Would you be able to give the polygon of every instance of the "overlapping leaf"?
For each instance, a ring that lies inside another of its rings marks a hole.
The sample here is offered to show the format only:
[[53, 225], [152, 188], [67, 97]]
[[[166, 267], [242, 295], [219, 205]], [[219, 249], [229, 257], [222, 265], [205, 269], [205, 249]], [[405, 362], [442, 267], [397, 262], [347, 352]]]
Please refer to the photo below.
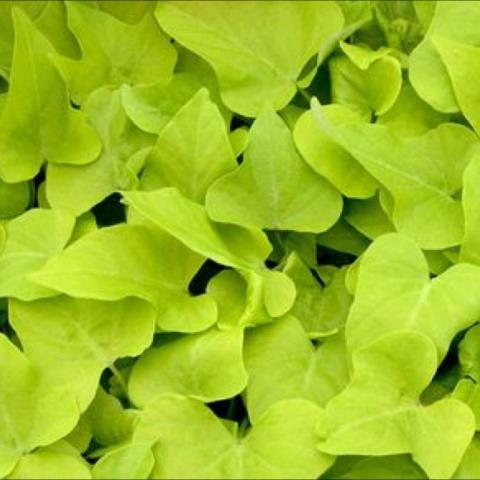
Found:
[[[223, 101], [230, 109], [243, 115], [256, 116], [266, 102], [278, 111], [289, 102], [296, 92], [296, 83], [307, 61], [321, 50], [323, 42], [333, 47], [327, 40], [341, 31], [345, 20], [341, 10], [335, 2], [238, 2], [234, 3], [213, 1], [200, 3], [196, 2], [166, 1], [157, 4], [156, 17], [164, 30], [182, 44], [208, 61], [216, 72], [219, 81]], [[282, 42], [276, 41], [279, 35], [283, 38]], [[265, 18], [269, 19], [268, 25], [263, 22]]]
[[245, 228], [233, 225], [214, 223], [208, 218], [204, 207], [186, 198], [176, 188], [164, 188], [150, 192], [129, 192], [124, 194], [127, 201], [136, 212], [179, 240], [199, 254], [210, 258], [218, 263], [238, 269], [243, 272], [251, 285], [257, 284], [261, 290], [265, 306], [269, 314], [274, 317], [281, 316], [291, 308], [295, 298], [295, 290], [293, 282], [286, 275], [281, 272], [266, 269], [263, 264], [272, 249], [265, 235], [258, 230]]
[[55, 50], [47, 39], [40, 33], [22, 10], [14, 9], [15, 43], [9, 89], [5, 105], [1, 112], [0, 121], [0, 177], [9, 182], [18, 182], [32, 178], [38, 173], [44, 161], [80, 165], [93, 161], [100, 151], [101, 145], [96, 133], [87, 122], [83, 112], [73, 109], [69, 102], [68, 94], [63, 79], [51, 60]]
[[168, 186], [176, 187], [186, 196], [195, 201], [202, 203], [208, 188], [217, 178], [233, 169], [237, 166], [228, 135], [225, 123], [218, 109], [210, 99], [207, 89], [202, 89], [181, 108], [163, 130], [147, 158], [141, 181], [142, 189], [152, 190]]
[[11, 66], [14, 43], [14, 30], [12, 12], [15, 7], [22, 9], [35, 24], [35, 25], [52, 43], [56, 50], [66, 55], [74, 55], [79, 51], [74, 36], [68, 29], [66, 15], [66, 8], [63, 2], [50, 2], [43, 0], [31, 0], [19, 2], [12, 0], [8, 0], [0, 3], [0, 73], [4, 78], [8, 78]]
[[450, 0], [437, 3], [430, 25], [423, 40], [412, 53], [410, 60], [409, 78], [417, 93], [437, 110], [444, 112], [454, 112], [459, 110], [455, 93], [446, 68], [438, 51], [435, 47], [434, 39], [435, 35], [440, 35], [452, 40], [474, 46], [478, 44], [480, 39], [480, 33], [477, 27], [480, 16], [480, 12], [473, 1], [458, 2]]
[[[61, 438], [74, 428], [79, 416], [79, 411], [74, 397], [68, 391], [52, 388], [52, 384], [46, 384], [27, 358], [2, 334], [0, 338], [0, 364], [2, 368], [2, 374], [0, 378], [0, 402], [2, 406], [0, 418], [0, 473], [2, 477], [7, 476], [13, 470], [22, 456], [31, 452], [38, 447], [50, 445]], [[37, 476], [42, 472], [36, 471]], [[23, 461], [29, 462], [28, 458]]]
[[[344, 336], [339, 334], [329, 338], [315, 350], [299, 321], [290, 315], [270, 325], [260, 327], [247, 333], [245, 345], [245, 364], [249, 377], [246, 394], [249, 417], [253, 422], [258, 418], [271, 406], [281, 400], [293, 398], [304, 398], [315, 402], [323, 406], [344, 388], [348, 380], [348, 370]], [[264, 348], [267, 344], [271, 348]]]
[[85, 409], [94, 397], [100, 376], [104, 369], [113, 365], [114, 361], [121, 357], [140, 355], [151, 342], [154, 333], [155, 313], [150, 305], [137, 299], [130, 298], [116, 302], [105, 302], [77, 299], [61, 296], [54, 299], [42, 300], [34, 302], [16, 302], [11, 304], [10, 319], [30, 360], [43, 371], [46, 378], [53, 384], [65, 386], [70, 391], [74, 392], [80, 406]]
[[372, 113], [379, 115], [386, 113], [392, 106], [399, 95], [402, 83], [402, 77], [401, 66], [398, 60], [389, 55], [390, 50], [386, 48], [381, 48], [375, 52], [366, 48], [345, 43], [340, 43], [340, 47], [346, 55], [333, 57], [329, 64], [332, 93], [332, 102], [348, 106], [357, 111], [363, 117], [369, 120]]
[[250, 431], [242, 438], [236, 438], [212, 412], [199, 401], [179, 396], [160, 396], [142, 412], [134, 437], [135, 441], [147, 441], [152, 444], [156, 463], [151, 476], [157, 478], [283, 478], [316, 478], [328, 468], [332, 462], [332, 457], [321, 453], [315, 449], [314, 436], [315, 423], [321, 416], [321, 409], [311, 402], [304, 400], [293, 400], [277, 403], [255, 422]]
[[206, 202], [207, 211], [212, 220], [238, 224], [246, 227], [276, 230], [288, 230], [312, 232], [319, 232], [327, 229], [334, 224], [340, 215], [342, 205], [341, 196], [329, 183], [317, 175], [305, 165], [296, 150], [288, 128], [272, 110], [265, 110], [257, 119], [250, 130], [249, 141], [244, 161], [237, 169], [216, 181], [208, 190]]
[[65, 442], [61, 441], [47, 447], [42, 447], [22, 457], [12, 472], [5, 478], [23, 480], [27, 479], [42, 478], [56, 479], [67, 478], [74, 480], [83, 480], [92, 478], [89, 464], [80, 456], [79, 452]]
[[155, 462], [153, 454], [149, 444], [136, 443], [122, 446], [105, 454], [94, 466], [92, 470], [93, 478], [107, 480], [115, 478], [148, 479]]
[[188, 335], [147, 351], [132, 369], [128, 386], [129, 396], [136, 405], [142, 406], [146, 405], [158, 395], [174, 393], [199, 399], [204, 402], [211, 402], [229, 398], [239, 393], [246, 387], [247, 377], [243, 364], [243, 332], [241, 328], [222, 331], [214, 329], [194, 335]]
[[91, 123], [97, 130], [102, 140], [102, 152], [96, 160], [80, 169], [69, 165], [49, 165], [47, 175], [46, 194], [49, 202], [53, 207], [67, 209], [77, 215], [85, 212], [117, 190], [135, 188], [138, 183], [137, 174], [143, 166], [142, 150], [150, 146], [153, 142], [153, 138], [138, 130], [127, 117], [122, 107], [120, 93], [105, 87], [94, 92], [83, 106], [85, 112]]
[[[330, 138], [316, 122], [311, 111], [306, 111], [295, 124], [294, 137], [296, 145], [306, 162], [318, 173], [328, 179], [344, 196], [358, 198], [367, 198], [372, 196], [377, 188], [377, 184], [373, 177], [360, 165], [350, 153]], [[335, 125], [347, 124], [359, 120], [354, 112], [340, 105], [331, 104], [323, 108], [324, 115]]]
[[193, 297], [187, 292], [188, 284], [202, 263], [204, 258], [185, 247], [175, 239], [166, 234], [141, 225], [118, 225], [99, 230], [82, 237], [58, 256], [54, 258], [40, 271], [30, 277], [37, 283], [76, 297], [111, 301], [133, 296], [143, 299], [153, 304], [157, 310], [157, 322], [163, 329], [181, 331], [199, 331], [205, 329], [216, 321], [216, 305], [210, 297], [205, 295]]
[[56, 294], [49, 288], [34, 283], [28, 278], [31, 273], [41, 269], [49, 259], [59, 254], [68, 243], [74, 227], [74, 217], [60, 210], [32, 209], [8, 223], [5, 229], [5, 242], [0, 255], [0, 296], [18, 298], [27, 301]]
[[359, 269], [354, 301], [352, 305], [346, 327], [347, 344], [351, 352], [365, 345], [387, 333], [402, 330], [420, 331], [434, 341], [440, 358], [444, 357], [455, 335], [474, 323], [480, 315], [480, 303], [475, 293], [480, 279], [480, 270], [477, 266], [459, 263], [433, 279], [430, 278], [428, 265], [420, 249], [409, 239], [398, 234], [389, 234], [378, 238], [367, 251], [362, 258]]
[[294, 281], [297, 293], [291, 312], [302, 324], [305, 330], [312, 339], [333, 334], [337, 332], [344, 326], [352, 299], [345, 286], [345, 279], [346, 269], [332, 269], [331, 278], [324, 289], [296, 253], [292, 253], [288, 258], [285, 265], [284, 271]]
[[[393, 222], [397, 230], [414, 238], [423, 249], [440, 249], [458, 245], [463, 235], [463, 215], [461, 203], [455, 198], [461, 188], [463, 171], [473, 157], [479, 153], [479, 141], [470, 130], [458, 124], [443, 124], [421, 137], [401, 138], [385, 126], [356, 123], [344, 126], [334, 126], [326, 120], [318, 103], [312, 102], [312, 108], [316, 119], [329, 134], [358, 160], [368, 172], [387, 188], [393, 198]], [[457, 159], [452, 163], [451, 158]]]
[[67, 2], [69, 26], [77, 38], [82, 54], [81, 60], [73, 60], [65, 57], [56, 59], [65, 75], [70, 89], [76, 102], [81, 104], [92, 91], [102, 86], [112, 86], [117, 87], [124, 83], [139, 84], [152, 84], [162, 81], [166, 82], [171, 78], [177, 55], [176, 51], [156, 24], [151, 14], [146, 14], [138, 23], [132, 24], [126, 23], [99, 10], [93, 9], [80, 2]]
[[385, 336], [354, 353], [353, 362], [354, 368], [353, 377], [348, 387], [327, 405], [325, 419], [319, 425], [319, 434], [323, 439], [318, 446], [321, 450], [334, 455], [389, 455], [410, 453], [415, 461], [422, 467], [430, 478], [449, 478], [456, 470], [468, 445], [472, 439], [475, 427], [475, 420], [472, 412], [464, 403], [454, 399], [444, 399], [425, 407], [418, 402], [419, 395], [430, 382], [437, 366], [437, 355], [435, 346], [427, 337], [419, 333], [400, 331]]

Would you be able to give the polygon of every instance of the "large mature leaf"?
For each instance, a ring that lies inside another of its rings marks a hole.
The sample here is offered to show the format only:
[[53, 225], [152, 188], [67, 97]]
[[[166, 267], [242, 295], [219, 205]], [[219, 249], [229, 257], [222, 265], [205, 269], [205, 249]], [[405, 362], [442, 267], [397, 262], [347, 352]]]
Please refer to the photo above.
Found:
[[462, 175], [465, 168], [474, 155], [478, 154], [480, 144], [476, 136], [469, 129], [457, 124], [443, 124], [423, 136], [410, 138], [400, 137], [386, 126], [357, 123], [343, 126], [332, 125], [323, 114], [318, 102], [313, 101], [312, 108], [315, 118], [330, 135], [356, 158], [370, 174], [376, 178], [391, 194], [394, 202], [392, 218], [397, 230], [414, 238], [423, 249], [440, 249], [458, 245], [463, 235], [463, 215], [461, 203], [455, 198], [462, 186]]
[[259, 116], [250, 130], [249, 141], [244, 161], [236, 170], [223, 176], [212, 185], [207, 194], [206, 205], [207, 211], [212, 220], [238, 224], [247, 227], [276, 230], [288, 230], [312, 232], [320, 232], [326, 230], [334, 224], [340, 216], [342, 205], [341, 195], [325, 180], [314, 173], [302, 160], [296, 151], [294, 143], [288, 128], [273, 110], [267, 109]]
[[129, 378], [128, 388], [129, 396], [134, 403], [139, 406], [145, 406], [158, 395], [174, 393], [196, 398], [206, 403], [229, 398], [243, 391], [247, 383], [247, 376], [243, 363], [243, 329], [239, 328], [221, 331], [215, 328], [208, 331], [193, 335], [187, 335], [169, 342], [163, 345], [148, 350], [134, 366]]
[[280, 400], [292, 398], [304, 398], [315, 402], [323, 406], [346, 386], [348, 379], [348, 369], [344, 337], [342, 333], [329, 338], [318, 348], [314, 347], [297, 319], [291, 316], [287, 316], [271, 324], [247, 331], [245, 346], [245, 363], [249, 378], [246, 395], [249, 417], [254, 422], [272, 405]]
[[80, 2], [67, 2], [69, 26], [77, 38], [82, 52], [82, 59], [74, 60], [65, 57], [56, 59], [66, 77], [70, 89], [76, 102], [81, 104], [93, 90], [102, 86], [118, 87], [124, 83], [136, 85], [166, 82], [171, 78], [177, 55], [176, 50], [156, 24], [152, 14], [146, 14], [139, 22], [132, 25], [124, 22], [100, 10], [95, 10]]
[[177, 187], [184, 195], [195, 201], [202, 203], [208, 188], [218, 177], [234, 169], [237, 165], [228, 136], [227, 130], [224, 120], [215, 104], [210, 100], [208, 91], [203, 88], [181, 108], [161, 132], [156, 143], [147, 157], [145, 167], [141, 179], [141, 188], [148, 190], [169, 186]]
[[54, 207], [68, 209], [77, 215], [87, 211], [109, 195], [120, 189], [134, 189], [138, 183], [137, 174], [141, 166], [135, 154], [153, 143], [153, 136], [145, 134], [135, 127], [126, 115], [121, 103], [120, 92], [103, 88], [94, 92], [83, 106], [88, 118], [99, 134], [102, 140], [103, 148], [100, 156], [92, 163], [81, 167], [68, 165], [49, 164], [47, 174], [46, 192], [49, 203]]
[[163, 29], [179, 42], [208, 61], [216, 72], [220, 85], [222, 99], [231, 110], [246, 116], [256, 116], [266, 102], [276, 110], [282, 109], [296, 93], [296, 81], [300, 79], [302, 71], [308, 60], [320, 51], [325, 44], [333, 48], [330, 39], [341, 31], [345, 20], [341, 10], [334, 2], [280, 1], [259, 2], [239, 1], [234, 3], [223, 1], [192, 2], [184, 1], [166, 1], [157, 3], [156, 16]]
[[6, 236], [4, 245], [0, 255], [0, 296], [17, 298], [27, 301], [56, 294], [50, 289], [32, 282], [28, 277], [31, 273], [41, 269], [48, 260], [61, 252], [71, 237], [74, 226], [74, 218], [65, 212], [42, 209], [31, 209], [8, 223], [5, 229]]
[[105, 368], [112, 366], [114, 361], [121, 357], [140, 355], [150, 344], [154, 334], [155, 314], [153, 309], [148, 303], [131, 298], [116, 302], [103, 302], [92, 300], [75, 299], [64, 296], [41, 300], [34, 302], [12, 302], [10, 310], [11, 321], [30, 360], [43, 371], [50, 383], [64, 386], [74, 393], [82, 409], [86, 408], [95, 395], [100, 375]]
[[331, 465], [332, 458], [319, 452], [315, 447], [316, 441], [314, 433], [315, 423], [321, 416], [322, 410], [310, 401], [296, 399], [277, 403], [255, 422], [251, 430], [242, 438], [236, 438], [212, 412], [199, 401], [179, 396], [161, 396], [149, 404], [142, 413], [134, 437], [134, 441], [148, 441], [152, 444], [156, 463], [151, 477], [163, 479], [176, 478], [234, 479], [238, 478], [253, 479], [263, 478], [278, 479], [288, 478], [297, 479], [315, 479]]
[[140, 225], [121, 225], [105, 228], [84, 236], [51, 261], [40, 271], [29, 277], [37, 283], [76, 297], [104, 300], [116, 300], [131, 296], [143, 299], [153, 304], [157, 310], [157, 322], [163, 329], [188, 332], [204, 330], [216, 321], [216, 307], [214, 301], [207, 295], [192, 297], [188, 292], [188, 285], [204, 260], [201, 256], [188, 249], [174, 238], [162, 232]]
[[40, 33], [22, 10], [14, 9], [15, 43], [9, 93], [0, 117], [0, 178], [10, 182], [16, 182], [32, 178], [37, 174], [45, 159], [51, 163], [84, 164], [93, 161], [100, 151], [101, 145], [96, 133], [86, 121], [83, 113], [71, 107], [64, 82], [60, 74], [51, 62], [51, 57], [55, 51], [47, 39]]
[[328, 403], [324, 420], [319, 425], [319, 434], [323, 438], [319, 445], [320, 450], [336, 455], [389, 455], [410, 453], [415, 461], [422, 467], [430, 478], [450, 478], [457, 468], [473, 436], [475, 425], [475, 419], [469, 407], [459, 400], [444, 399], [425, 407], [420, 404], [418, 396], [430, 382], [437, 368], [437, 354], [435, 346], [425, 335], [415, 332], [399, 331], [382, 337], [368, 346], [355, 352], [353, 357], [354, 373], [350, 384], [342, 393]]
[[399, 234], [388, 234], [378, 238], [364, 254], [360, 263], [354, 301], [351, 308], [346, 329], [348, 348], [352, 351], [363, 346], [389, 332], [400, 330], [412, 330], [421, 332], [431, 338], [437, 348], [440, 359], [445, 355], [455, 335], [474, 323], [480, 317], [480, 301], [476, 294], [480, 277], [480, 267], [468, 264], [457, 264], [435, 278], [430, 280], [428, 265], [421, 251], [413, 241]]
[[2, 370], [0, 378], [0, 403], [2, 407], [0, 413], [0, 476], [5, 477], [11, 472], [23, 455], [33, 451], [37, 447], [46, 446], [60, 439], [73, 429], [79, 417], [79, 411], [74, 397], [70, 393], [43, 382], [43, 378], [26, 357], [2, 334], [0, 338], [0, 363]]

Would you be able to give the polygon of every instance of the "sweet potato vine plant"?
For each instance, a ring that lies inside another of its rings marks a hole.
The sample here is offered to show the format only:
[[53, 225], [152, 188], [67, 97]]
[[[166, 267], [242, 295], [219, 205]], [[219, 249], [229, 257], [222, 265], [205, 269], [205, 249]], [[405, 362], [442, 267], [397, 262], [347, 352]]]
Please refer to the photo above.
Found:
[[0, 478], [16, 479], [360, 479], [480, 479], [480, 307], [480, 4], [474, 1], [79, 1], [0, 1]]

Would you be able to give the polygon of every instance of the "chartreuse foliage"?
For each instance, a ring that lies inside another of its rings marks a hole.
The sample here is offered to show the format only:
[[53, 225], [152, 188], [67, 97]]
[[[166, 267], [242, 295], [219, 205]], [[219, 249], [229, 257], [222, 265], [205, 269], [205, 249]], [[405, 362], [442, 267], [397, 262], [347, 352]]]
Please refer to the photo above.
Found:
[[0, 475], [6, 476], [16, 467], [22, 468], [17, 462], [38, 447], [48, 446], [59, 440], [73, 428], [78, 420], [80, 412], [73, 393], [67, 389], [48, 382], [37, 368], [9, 340], [6, 336], [2, 335], [0, 339], [0, 356], [3, 373], [0, 378], [2, 414], [0, 418]]
[[276, 403], [246, 431], [231, 431], [204, 405], [199, 401], [191, 398], [172, 395], [163, 395], [151, 401], [140, 416], [140, 421], [134, 434], [134, 442], [141, 441], [150, 443], [155, 459], [155, 465], [152, 472], [153, 478], [285, 478], [315, 478], [332, 464], [334, 458], [315, 449], [315, 426], [318, 420], [322, 418], [322, 409], [314, 403], [300, 398]]
[[[409, 453], [430, 478], [448, 478], [453, 474], [474, 434], [475, 426], [473, 413], [465, 404], [455, 399], [443, 399], [425, 407], [417, 400], [423, 389], [429, 384], [437, 367], [437, 354], [434, 344], [423, 334], [399, 330], [380, 338], [353, 353], [353, 373], [350, 383], [345, 390], [329, 402], [326, 408], [324, 421], [319, 424], [318, 433], [326, 440], [321, 440], [320, 449], [333, 454], [388, 455]], [[411, 349], [415, 349], [417, 355], [411, 355]]]
[[51, 163], [80, 165], [92, 162], [101, 150], [101, 143], [97, 133], [87, 122], [84, 113], [73, 109], [70, 104], [67, 88], [60, 74], [50, 60], [55, 50], [48, 40], [32, 24], [25, 13], [19, 9], [12, 9], [15, 39], [8, 93], [0, 118], [0, 175], [3, 180], [13, 183], [30, 179], [37, 174], [45, 159]]
[[[303, 1], [284, 4], [280, 2], [240, 2], [233, 11], [228, 2], [200, 4], [196, 2], [170, 2], [158, 4], [155, 15], [163, 29], [183, 45], [209, 62], [217, 75], [222, 98], [230, 109], [243, 115], [254, 116], [259, 114], [264, 103], [269, 103], [277, 110], [286, 106], [295, 94], [296, 84], [313, 66], [304, 71], [307, 62], [325, 48], [332, 47], [330, 38], [339, 35], [345, 23], [345, 18], [337, 2], [314, 2]], [[278, 42], [278, 32], [282, 32], [283, 42]], [[269, 27], [265, 29], [264, 21], [268, 18]]]
[[475, 1], [371, 0], [275, 1], [11, 0], [0, 2], [0, 478], [13, 479], [467, 479], [480, 478], [480, 6]]

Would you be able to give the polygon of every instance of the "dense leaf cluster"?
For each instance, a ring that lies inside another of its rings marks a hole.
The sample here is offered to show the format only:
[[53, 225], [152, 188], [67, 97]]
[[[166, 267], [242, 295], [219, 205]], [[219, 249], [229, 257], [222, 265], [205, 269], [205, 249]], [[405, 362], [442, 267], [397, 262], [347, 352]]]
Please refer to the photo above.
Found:
[[121, 1], [38, 1], [0, 1], [0, 478], [123, 479], [241, 479], [480, 478], [480, 347], [480, 88], [480, 4], [474, 1]]

